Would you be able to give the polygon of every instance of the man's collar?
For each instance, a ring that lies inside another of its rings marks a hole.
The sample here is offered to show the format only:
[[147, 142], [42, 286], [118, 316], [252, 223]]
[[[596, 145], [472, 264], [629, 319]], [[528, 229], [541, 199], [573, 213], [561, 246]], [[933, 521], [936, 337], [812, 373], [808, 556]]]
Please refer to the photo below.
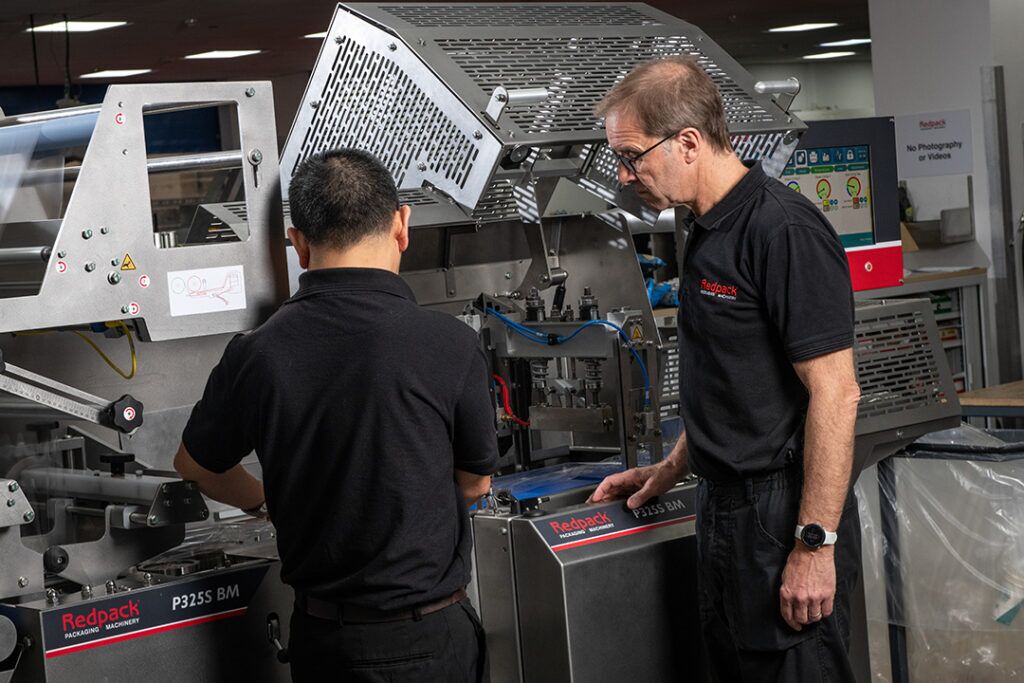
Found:
[[704, 229], [712, 230], [720, 227], [721, 221], [751, 198], [754, 192], [766, 183], [769, 177], [763, 172], [759, 161], [752, 167], [726, 195], [705, 214], [692, 221]]
[[374, 291], [386, 293], [416, 302], [413, 291], [399, 275], [385, 269], [344, 267], [345, 268], [327, 268], [311, 270], [302, 273], [299, 278], [299, 289], [290, 300], [296, 300], [312, 294], [327, 292], [358, 291]]

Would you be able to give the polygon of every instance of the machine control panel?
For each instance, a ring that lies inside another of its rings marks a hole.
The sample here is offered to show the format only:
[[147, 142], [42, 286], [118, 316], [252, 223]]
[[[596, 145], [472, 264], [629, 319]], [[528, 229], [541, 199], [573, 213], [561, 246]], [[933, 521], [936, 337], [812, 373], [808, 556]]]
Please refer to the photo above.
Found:
[[573, 548], [655, 530], [664, 527], [689, 522], [695, 520], [695, 484], [684, 484], [634, 510], [629, 510], [623, 501], [599, 505], [577, 507], [571, 510], [544, 517], [537, 518], [531, 521], [548, 546], [556, 553]]

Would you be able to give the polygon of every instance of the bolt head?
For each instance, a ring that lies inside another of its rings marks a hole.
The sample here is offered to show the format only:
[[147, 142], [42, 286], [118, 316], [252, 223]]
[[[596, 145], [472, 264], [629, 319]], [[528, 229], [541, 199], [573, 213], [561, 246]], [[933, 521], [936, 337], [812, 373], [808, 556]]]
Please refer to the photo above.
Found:
[[62, 250], [57, 252], [58, 259], [59, 258], [65, 258], [67, 254], [67, 252]]
[[29, 510], [24, 513], [23, 518], [25, 522], [32, 522], [35, 518], [35, 514], [33, 510]]
[[16, 503], [16, 502], [12, 497], [11, 499], [7, 499], [6, 503], [7, 507], [13, 507]]
[[23, 576], [22, 576], [18, 578], [18, 583], [19, 587], [24, 588], [29, 584], [29, 582], [27, 578]]
[[109, 227], [103, 226], [105, 227], [101, 227], [100, 232], [100, 233], [104, 235], [109, 234], [110, 231]]
[[150, 515], [148, 518], [148, 522], [151, 524], [155, 524], [158, 520], [157, 516], [155, 515]]
[[472, 135], [474, 139], [478, 140], [482, 139], [483, 135], [481, 131], [477, 130], [475, 130]]
[[345, 41], [343, 37], [339, 35], [340, 36], [335, 36], [334, 41], [337, 44], [341, 44]]
[[92, 272], [96, 269], [96, 264], [93, 262], [89, 262], [85, 264], [84, 268], [86, 272]]
[[420, 163], [417, 163], [417, 169], [420, 171], [426, 171], [427, 167], [426, 163], [422, 162], [418, 162]]
[[108, 274], [108, 280], [110, 284], [116, 284], [120, 282], [121, 278], [120, 273], [113, 271]]
[[8, 490], [11, 492], [15, 492], [19, 490], [19, 486], [17, 482], [15, 481], [10, 481], [8, 485]]
[[391, 43], [387, 46], [389, 51], [393, 51], [397, 50], [397, 47], [396, 43]]
[[124, 314], [128, 314], [130, 309], [128, 305], [123, 305], [120, 309], [121, 313]]
[[310, 107], [314, 109], [318, 108], [320, 105], [320, 101], [318, 100], [314, 100], [309, 103]]
[[251, 87], [250, 87], [245, 90], [245, 93], [246, 97], [253, 97], [255, 94], [255, 89]]
[[93, 235], [93, 231], [90, 229], [84, 229], [81, 234], [83, 239], [90, 239]]
[[111, 259], [111, 265], [116, 267], [120, 265], [120, 259], [115, 257], [116, 258]]
[[261, 163], [263, 159], [263, 155], [261, 149], [255, 149], [251, 151], [249, 156], [250, 160], [253, 164], [257, 164]]

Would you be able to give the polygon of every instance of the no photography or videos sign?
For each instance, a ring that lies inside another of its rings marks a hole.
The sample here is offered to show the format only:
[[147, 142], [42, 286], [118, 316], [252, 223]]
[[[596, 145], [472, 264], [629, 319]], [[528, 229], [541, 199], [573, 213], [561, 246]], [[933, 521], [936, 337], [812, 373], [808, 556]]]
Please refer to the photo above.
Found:
[[919, 114], [896, 117], [897, 164], [900, 178], [971, 174], [973, 170], [972, 136], [970, 110], [964, 110]]

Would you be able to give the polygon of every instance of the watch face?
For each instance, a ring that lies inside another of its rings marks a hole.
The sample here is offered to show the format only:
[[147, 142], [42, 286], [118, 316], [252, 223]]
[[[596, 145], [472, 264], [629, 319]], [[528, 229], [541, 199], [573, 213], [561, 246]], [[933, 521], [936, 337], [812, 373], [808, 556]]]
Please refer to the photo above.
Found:
[[819, 524], [809, 524], [804, 527], [801, 535], [801, 539], [804, 544], [811, 548], [816, 548], [820, 547], [824, 544], [826, 536], [825, 531]]

